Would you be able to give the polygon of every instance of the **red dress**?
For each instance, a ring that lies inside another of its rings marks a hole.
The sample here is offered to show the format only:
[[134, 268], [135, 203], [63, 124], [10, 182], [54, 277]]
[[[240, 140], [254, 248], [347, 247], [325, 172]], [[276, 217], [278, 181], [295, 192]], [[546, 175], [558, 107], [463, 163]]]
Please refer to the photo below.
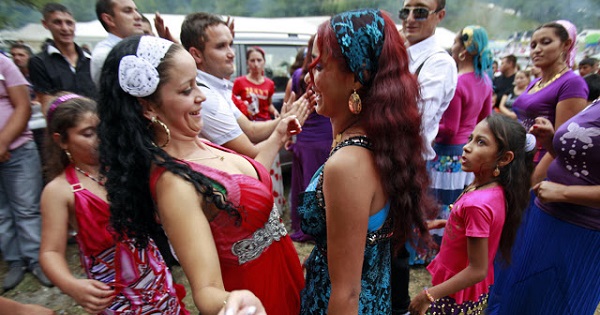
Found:
[[[242, 216], [241, 224], [236, 226], [234, 219], [222, 210], [210, 224], [218, 253], [225, 289], [229, 291], [241, 289], [250, 290], [260, 299], [269, 315], [281, 315], [300, 314], [300, 292], [304, 286], [304, 279], [298, 255], [279, 217], [278, 211], [274, 208], [270, 177], [266, 169], [254, 160], [244, 156], [255, 167], [259, 180], [243, 174], [229, 174], [219, 170], [195, 163], [187, 162], [190, 167], [217, 182], [217, 189], [224, 188], [229, 201], [238, 207]], [[155, 186], [158, 179], [165, 169], [158, 166], [151, 176], [150, 183], [153, 194], [155, 194]], [[206, 144], [231, 152], [211, 143]]]
[[243, 114], [252, 120], [261, 120], [259, 121], [272, 120], [269, 112], [269, 108], [271, 104], [271, 100], [275, 90], [274, 82], [265, 76], [262, 84], [256, 84], [248, 80], [246, 76], [240, 76], [234, 81], [232, 93], [233, 97], [239, 96], [243, 101], [247, 101], [250, 107], [258, 109], [257, 113], [252, 116], [245, 104], [233, 101]]
[[78, 226], [78, 232], [76, 238], [79, 248], [81, 263], [89, 279], [93, 279], [107, 284], [115, 288], [116, 294], [112, 304], [100, 314], [102, 315], [133, 314], [139, 315], [146, 314], [166, 314], [173, 315], [180, 314], [185, 315], [189, 314], [181, 300], [185, 295], [185, 289], [181, 286], [173, 283], [171, 273], [166, 266], [158, 249], [151, 239], [146, 249], [138, 249], [132, 241], [126, 241], [115, 243], [115, 239], [109, 228], [110, 213], [108, 204], [103, 200], [83, 187], [77, 178], [74, 167], [70, 164], [65, 170], [66, 179], [69, 183], [74, 194], [74, 202], [75, 214]]

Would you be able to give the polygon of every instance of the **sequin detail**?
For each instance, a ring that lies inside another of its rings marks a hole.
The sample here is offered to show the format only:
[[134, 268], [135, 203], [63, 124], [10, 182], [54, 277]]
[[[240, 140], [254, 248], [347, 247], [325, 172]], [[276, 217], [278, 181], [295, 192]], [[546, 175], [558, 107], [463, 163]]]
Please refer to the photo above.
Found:
[[484, 314], [484, 310], [487, 306], [488, 298], [488, 294], [482, 294], [477, 301], [465, 301], [461, 304], [456, 304], [456, 301], [452, 298], [447, 296], [437, 300], [433, 303], [431, 305], [426, 314], [429, 315], [480, 315]]
[[269, 218], [264, 227], [259, 229], [254, 232], [251, 238], [245, 239], [235, 242], [232, 246], [232, 253], [237, 257], [240, 265], [253, 260], [259, 257], [261, 253], [275, 241], [279, 241], [283, 237], [287, 235], [287, 231], [281, 220], [276, 206], [274, 205], [270, 213]]

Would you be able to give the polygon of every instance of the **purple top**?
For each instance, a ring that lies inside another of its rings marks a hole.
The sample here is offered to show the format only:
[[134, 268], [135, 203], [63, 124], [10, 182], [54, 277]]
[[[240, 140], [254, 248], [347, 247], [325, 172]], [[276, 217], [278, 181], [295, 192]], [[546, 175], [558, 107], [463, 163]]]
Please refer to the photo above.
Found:
[[[28, 82], [15, 64], [7, 57], [0, 53], [0, 131], [4, 128], [10, 117], [14, 111], [14, 107], [10, 100], [8, 93], [8, 88], [10, 88], [22, 85], [29, 86]], [[22, 134], [12, 141], [9, 146], [9, 150], [13, 150], [24, 144], [32, 139], [32, 132], [26, 127]]]
[[522, 93], [513, 104], [513, 109], [522, 125], [528, 130], [534, 123], [535, 118], [540, 117], [544, 117], [550, 120], [554, 126], [555, 121], [557, 104], [561, 101], [572, 98], [582, 98], [587, 100], [588, 92], [588, 88], [583, 78], [576, 74], [572, 71], [568, 71], [556, 80], [544, 88], [537, 92], [533, 93], [528, 92], [540, 79], [533, 80], [528, 87], [526, 92]]
[[438, 133], [435, 142], [448, 145], [463, 144], [467, 143], [468, 137], [474, 129], [476, 124], [490, 114], [492, 110], [492, 96], [493, 92], [491, 80], [486, 75], [482, 78], [477, 77], [474, 72], [459, 74], [456, 89], [454, 96], [440, 121]]
[[301, 96], [304, 92], [301, 86], [301, 80], [303, 80], [302, 74], [303, 70], [302, 68], [298, 68], [293, 72], [292, 77], [292, 90], [296, 95], [297, 97]]
[[[549, 167], [547, 173], [548, 180], [565, 185], [584, 185], [589, 186], [600, 185], [600, 168], [596, 166], [600, 158], [600, 102], [597, 101], [567, 121], [556, 131], [553, 141], [553, 146], [556, 152], [556, 157]], [[596, 208], [566, 203], [542, 203], [536, 199], [536, 204], [543, 210], [557, 218], [582, 227], [595, 230], [600, 230], [600, 208]]]
[[[309, 116], [302, 127], [302, 132], [296, 136], [297, 142], [311, 142], [326, 141], [332, 142], [332, 128], [328, 118], [320, 115], [314, 111], [309, 114]], [[300, 68], [295, 70], [292, 76], [292, 90], [296, 95], [297, 99], [305, 92], [301, 90], [300, 84], [300, 80], [303, 80], [302, 73], [302, 68]]]

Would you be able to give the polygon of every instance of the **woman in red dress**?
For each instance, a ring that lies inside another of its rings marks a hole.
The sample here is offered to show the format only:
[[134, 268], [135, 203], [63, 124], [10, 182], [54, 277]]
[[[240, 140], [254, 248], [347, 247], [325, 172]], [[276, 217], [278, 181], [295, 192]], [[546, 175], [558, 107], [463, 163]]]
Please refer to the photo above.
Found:
[[143, 244], [160, 222], [190, 283], [193, 299], [201, 314], [217, 314], [226, 308], [240, 314], [299, 314], [300, 292], [304, 284], [299, 258], [273, 204], [270, 179], [264, 165], [271, 165], [281, 145], [291, 134], [300, 131], [294, 116], [283, 118], [269, 138], [263, 142], [256, 161], [200, 139], [198, 135], [203, 127], [202, 106], [205, 97], [196, 84], [195, 60], [181, 46], [155, 37], [143, 36], [127, 38], [115, 46], [105, 61], [101, 81], [101, 94], [98, 110], [101, 121], [99, 127], [101, 160], [106, 170], [106, 186], [111, 206], [111, 223], [116, 231]]

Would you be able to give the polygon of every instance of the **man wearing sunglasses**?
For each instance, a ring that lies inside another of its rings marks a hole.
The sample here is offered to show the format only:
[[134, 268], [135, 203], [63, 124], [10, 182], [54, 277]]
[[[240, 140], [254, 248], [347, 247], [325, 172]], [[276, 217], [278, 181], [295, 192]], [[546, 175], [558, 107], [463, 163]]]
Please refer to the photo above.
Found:
[[[411, 72], [417, 75], [421, 90], [421, 99], [418, 104], [422, 113], [422, 135], [426, 150], [424, 158], [429, 161], [435, 159], [435, 153], [432, 144], [438, 132], [440, 119], [447, 108], [454, 95], [457, 82], [457, 67], [451, 56], [441, 47], [436, 42], [434, 35], [437, 26], [445, 16], [445, 0], [405, 0], [403, 8], [399, 11], [399, 17], [402, 21], [402, 34], [407, 42], [410, 61], [409, 68]], [[409, 274], [409, 251], [403, 250], [392, 260], [392, 303], [393, 315], [401, 315], [408, 314], [408, 307], [410, 303], [410, 297], [408, 292]]]

